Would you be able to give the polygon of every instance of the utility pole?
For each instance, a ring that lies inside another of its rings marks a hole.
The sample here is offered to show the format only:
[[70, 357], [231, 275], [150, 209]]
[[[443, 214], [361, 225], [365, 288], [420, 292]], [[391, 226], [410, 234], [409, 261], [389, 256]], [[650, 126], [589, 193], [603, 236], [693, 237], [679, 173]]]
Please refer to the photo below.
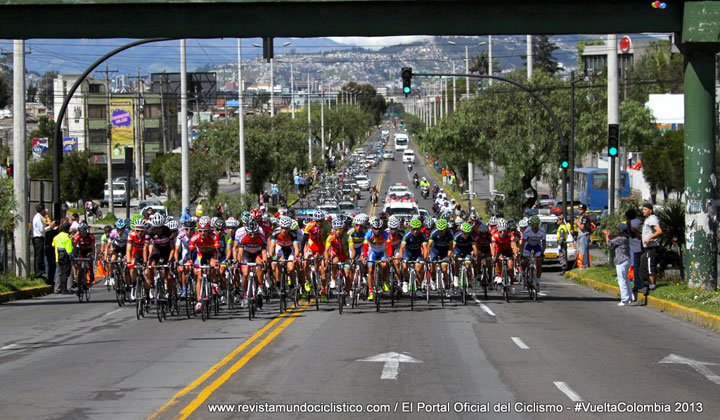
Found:
[[270, 58], [270, 116], [274, 118], [274, 58]]
[[325, 100], [324, 95], [324, 80], [325, 79], [321, 78], [320, 90], [321, 90], [320, 94], [321, 104], [321, 126], [320, 124], [321, 132], [321, 159], [324, 163], [325, 157], [325, 144], [324, 121], [324, 104]]
[[444, 105], [445, 105], [444, 112], [445, 117], [447, 118], [448, 114], [449, 96], [449, 90], [447, 84], [447, 78], [443, 76], [442, 80], [443, 88], [445, 92], [445, 95], [444, 100], [445, 98]]
[[[492, 44], [492, 35], [488, 35], [488, 75], [492, 77], [493, 71], [493, 65]], [[493, 79], [488, 79], [488, 86], [492, 86]]]
[[186, 54], [186, 40], [181, 38], [180, 43], [181, 64], [180, 68], [181, 74], [181, 110], [180, 114], [181, 122], [181, 160], [182, 202], [182, 211], [184, 212], [186, 207], [190, 206], [189, 175], [190, 166], [189, 159], [189, 146], [187, 120], [187, 77]]
[[244, 118], [243, 89], [242, 72], [241, 49], [241, 40], [239, 37], [237, 41], [238, 69], [238, 107], [239, 141], [239, 161], [240, 183], [240, 194], [246, 194], [246, 180], [245, 157]]
[[163, 154], [166, 154], [167, 152], [166, 119], [165, 121], [166, 116], [165, 112], [164, 103], [165, 83], [166, 79], [163, 77], [162, 81], [160, 98], [161, 110], [161, 132], [163, 147]]
[[144, 82], [141, 78], [139, 67], [135, 78], [137, 82], [136, 87], [136, 98], [135, 102], [136, 116], [136, 130], [137, 134], [136, 139], [136, 151], [135, 155], [136, 167], [136, 178], [138, 186], [138, 196], [140, 200], [145, 200], [145, 190], [144, 157], [145, 153], [144, 140], [144, 102], [145, 102], [143, 93], [144, 89]]
[[[457, 112], [456, 103], [456, 78], [453, 74], [452, 80], [453, 90], [453, 112]], [[453, 73], [454, 75], [456, 71], [455, 66], [455, 62], [453, 61]]]
[[[608, 89], [607, 93], [608, 101], [608, 124], [619, 124], [619, 89], [617, 43], [617, 34], [609, 34], [607, 37], [607, 45]], [[608, 172], [610, 183], [608, 194], [608, 207], [610, 214], [614, 213], [616, 206], [620, 201], [620, 196], [619, 192], [620, 188], [616, 188], [616, 184], [621, 184], [620, 171], [620, 162], [622, 154], [620, 146], [618, 149], [618, 158], [611, 157]]]
[[[27, 154], [25, 110], [26, 99], [25, 90], [25, 40], [14, 40], [13, 68], [13, 177], [14, 197], [17, 207], [14, 224], [13, 236], [15, 248], [15, 274], [19, 277], [28, 277], [30, 273], [30, 254], [28, 236], [28, 221], [29, 223], [27, 185], [28, 181], [27, 170]], [[60, 215], [53, 215], [56, 219]], [[61, 180], [54, 180], [55, 183]]]
[[310, 75], [308, 72], [307, 81], [307, 88], [306, 103], [307, 111], [308, 133], [308, 141], [309, 153], [308, 157], [309, 157], [310, 168], [312, 169], [312, 145], [311, 122], [311, 114], [310, 91]]
[[112, 133], [111, 112], [110, 105], [111, 99], [109, 74], [118, 72], [116, 71], [110, 71], [107, 62], [105, 66], [106, 94], [106, 114], [107, 124], [106, 135], [107, 139], [106, 150], [107, 172], [107, 180], [109, 196], [108, 206], [109, 208], [109, 213], [114, 213], [114, 198], [112, 168]]
[[290, 78], [291, 88], [290, 86], [291, 94], [291, 108], [292, 118], [294, 121], [295, 117], [295, 112], [294, 89], [294, 74], [293, 63], [291, 60], [290, 67]]
[[[465, 70], [465, 74], [470, 74], [469, 69], [469, 54], [468, 47], [466, 44], [465, 49], [465, 65], [466, 63]], [[466, 96], [469, 100], [470, 96], [470, 78], [466, 76]]]
[[443, 102], [444, 98], [443, 91], [443, 77], [441, 77], [439, 81], [438, 79], [439, 85], [439, 99], [440, 101], [438, 107], [439, 105], [439, 114], [440, 120], [442, 120], [444, 115], [443, 112]]
[[526, 41], [527, 67], [527, 77], [529, 81], [532, 77], [533, 71], [533, 54], [532, 45], [533, 41], [532, 39], [532, 35], [527, 35]]

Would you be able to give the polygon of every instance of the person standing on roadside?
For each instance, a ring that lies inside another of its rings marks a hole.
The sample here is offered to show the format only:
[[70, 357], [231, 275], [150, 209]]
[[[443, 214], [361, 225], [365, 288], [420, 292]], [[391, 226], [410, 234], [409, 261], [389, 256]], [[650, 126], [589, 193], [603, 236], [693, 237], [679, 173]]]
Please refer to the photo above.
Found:
[[591, 230], [591, 221], [587, 215], [587, 204], [580, 204], [579, 209], [579, 218], [577, 223], [578, 235], [578, 243], [581, 254], [582, 254], [581, 269], [588, 268], [590, 264], [589, 246]]
[[69, 294], [72, 286], [71, 269], [72, 264], [70, 256], [73, 251], [73, 241], [68, 232], [70, 228], [70, 223], [65, 223], [60, 227], [60, 231], [53, 240], [53, 246], [55, 249], [55, 258], [59, 275], [56, 277], [54, 291], [57, 294]]
[[638, 218], [636, 209], [631, 207], [626, 211], [625, 215], [630, 235], [630, 241], [631, 263], [634, 278], [639, 278], [640, 272], [640, 265], [642, 250], [641, 234], [642, 226], [642, 221]]
[[630, 244], [630, 232], [627, 225], [623, 223], [619, 223], [616, 227], [618, 235], [612, 238], [609, 231], [605, 230], [605, 238], [611, 250], [614, 250], [614, 263], [616, 267], [616, 274], [621, 296], [621, 300], [618, 306], [624, 306], [630, 304], [634, 299], [633, 292], [628, 279], [628, 273], [631, 261]]
[[45, 233], [51, 229], [54, 225], [53, 221], [48, 222], [47, 218], [48, 218], [46, 210], [43, 204], [36, 204], [36, 213], [32, 221], [32, 227], [31, 236], [34, 254], [34, 274], [37, 279], [45, 276], [45, 255], [44, 251], [45, 243]]
[[71, 217], [70, 225], [68, 234], [73, 234], [77, 232], [78, 228], [80, 222], [78, 213], [73, 213]]
[[44, 249], [44, 254], [48, 263], [47, 272], [47, 283], [50, 285], [54, 285], [57, 271], [55, 252], [53, 245], [53, 241], [59, 232], [59, 227], [63, 222], [57, 219], [52, 222], [52, 228], [45, 232]]
[[[658, 238], [662, 233], [659, 220], [654, 213], [653, 205], [649, 203], [644, 203], [642, 207], [642, 212], [645, 219], [642, 228], [642, 241], [643, 249], [641, 259], [641, 278], [643, 282], [649, 281], [649, 290], [653, 290], [657, 287], [655, 283], [656, 279], [655, 273], [656, 269], [657, 252], [660, 245]], [[637, 288], [637, 282], [635, 287]]]

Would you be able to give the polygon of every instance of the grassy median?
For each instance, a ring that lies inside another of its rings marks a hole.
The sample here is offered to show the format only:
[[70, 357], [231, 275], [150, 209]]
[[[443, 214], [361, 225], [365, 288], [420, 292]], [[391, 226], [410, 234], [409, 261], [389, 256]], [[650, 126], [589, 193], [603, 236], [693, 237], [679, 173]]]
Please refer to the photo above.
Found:
[[0, 293], [12, 292], [17, 291], [28, 288], [40, 286], [46, 286], [47, 284], [44, 280], [34, 279], [21, 278], [11, 275], [6, 276], [0, 276]]
[[[658, 281], [658, 286], [656, 290], [650, 292], [650, 296], [670, 301], [680, 305], [696, 309], [720, 316], [720, 291], [709, 291], [698, 289], [692, 289], [678, 279], [668, 278]], [[614, 270], [609, 270], [607, 265], [599, 265], [583, 270], [574, 269], [572, 272], [580, 276], [610, 285], [617, 286], [617, 278]]]

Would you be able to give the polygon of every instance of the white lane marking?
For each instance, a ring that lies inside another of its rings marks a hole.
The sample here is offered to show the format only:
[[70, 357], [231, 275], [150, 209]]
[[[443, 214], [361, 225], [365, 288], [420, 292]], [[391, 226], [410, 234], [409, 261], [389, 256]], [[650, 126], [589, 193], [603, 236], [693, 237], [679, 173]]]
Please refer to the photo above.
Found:
[[544, 297], [542, 296], [547, 296], [547, 293], [542, 291], [540, 291], [539, 293], [538, 291], [538, 296]]
[[113, 311], [106, 313], [103, 315], [101, 316], [103, 317], [111, 315], [118, 312], [123, 311], [123, 309], [121, 308], [119, 309], [117, 309]]
[[488, 307], [484, 304], [479, 301], [480, 300], [475, 299], [483, 311], [484, 311], [491, 316], [496, 317], [496, 314]]
[[582, 397], [574, 391], [564, 382], [559, 381], [555, 381], [554, 384], [557, 388], [561, 391], [573, 401], [576, 402], [583, 401]]
[[399, 372], [400, 363], [423, 363], [423, 362], [406, 355], [393, 352], [387, 352], [363, 359], [360, 359], [356, 361], [369, 362], [380, 362], [384, 363], [381, 376], [381, 380], [386, 379], [396, 380]]
[[518, 337], [511, 337], [511, 338], [519, 348], [524, 350], [528, 350], [530, 348]]
[[704, 362], [698, 361], [673, 354], [671, 354], [666, 357], [657, 363], [666, 364], [686, 364], [694, 369], [698, 372], [705, 376], [710, 381], [720, 385], [720, 376], [716, 374], [707, 367], [709, 365], [719, 365], [716, 363], [708, 362]]
[[18, 344], [12, 344], [8, 345], [5, 346], [1, 347], [0, 346], [0, 350], [7, 350], [11, 349], [18, 346], [16, 345]]

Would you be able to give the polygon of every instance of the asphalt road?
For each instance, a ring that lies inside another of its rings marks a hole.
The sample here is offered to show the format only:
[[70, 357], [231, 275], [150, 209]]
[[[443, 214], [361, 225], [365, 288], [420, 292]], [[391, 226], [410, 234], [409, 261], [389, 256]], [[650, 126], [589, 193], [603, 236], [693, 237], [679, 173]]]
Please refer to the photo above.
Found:
[[[322, 304], [319, 311], [305, 303], [289, 314], [278, 318], [275, 303], [260, 313], [258, 320], [248, 321], [242, 312], [230, 310], [207, 322], [179, 318], [160, 323], [152, 317], [136, 321], [133, 307], [118, 309], [112, 294], [96, 286], [90, 303], [79, 304], [74, 297], [52, 296], [0, 305], [0, 419], [178, 419], [376, 418], [629, 419], [683, 418], [717, 419], [720, 408], [720, 335], [641, 306], [618, 307], [616, 299], [564, 280], [549, 267], [542, 280], [543, 296], [535, 303], [519, 292], [508, 304], [492, 293], [489, 300], [470, 301], [466, 307], [454, 302], [442, 308], [439, 302], [421, 303], [412, 313], [406, 300], [393, 308], [385, 303], [379, 313], [368, 303], [339, 315], [334, 304]], [[381, 198], [391, 182], [407, 182], [410, 176], [400, 161], [390, 161], [370, 171], [374, 182], [382, 176]], [[607, 409], [629, 407], [634, 412], [602, 414], [583, 413], [577, 399]], [[377, 413], [317, 413], [317, 409], [372, 410]], [[298, 413], [256, 413], [284, 407], [306, 410]], [[212, 412], [219, 409], [235, 410], [235, 414]], [[644, 404], [617, 407], [617, 403]], [[423, 176], [423, 164], [415, 164]], [[561, 413], [536, 412], [553, 409]], [[490, 414], [471, 412], [489, 410]]]

